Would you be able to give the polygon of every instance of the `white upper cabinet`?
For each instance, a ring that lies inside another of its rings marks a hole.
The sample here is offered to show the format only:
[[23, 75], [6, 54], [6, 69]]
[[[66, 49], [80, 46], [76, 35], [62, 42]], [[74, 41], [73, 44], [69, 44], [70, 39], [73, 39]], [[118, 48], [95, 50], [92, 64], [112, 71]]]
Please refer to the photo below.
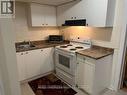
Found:
[[76, 19], [86, 19], [88, 26], [99, 27], [109, 27], [113, 25], [114, 20], [115, 6], [116, 0], [80, 0], [70, 3], [68, 3], [68, 4], [57, 7], [57, 22], [58, 26], [62, 26], [60, 25], [64, 24], [65, 20]]
[[30, 18], [31, 22], [30, 20], [31, 24], [30, 22], [31, 26], [35, 27], [46, 26], [56, 26], [56, 7], [53, 6], [43, 5], [32, 3], [30, 5], [30, 12], [31, 20]]
[[31, 10], [31, 22], [32, 26], [41, 26], [45, 23], [44, 20], [43, 9], [41, 5], [38, 5], [38, 6], [34, 4], [31, 4], [31, 8], [30, 6]]
[[44, 9], [45, 17], [45, 21], [46, 25], [51, 26], [56, 26], [56, 8], [52, 6], [44, 6], [45, 11]]

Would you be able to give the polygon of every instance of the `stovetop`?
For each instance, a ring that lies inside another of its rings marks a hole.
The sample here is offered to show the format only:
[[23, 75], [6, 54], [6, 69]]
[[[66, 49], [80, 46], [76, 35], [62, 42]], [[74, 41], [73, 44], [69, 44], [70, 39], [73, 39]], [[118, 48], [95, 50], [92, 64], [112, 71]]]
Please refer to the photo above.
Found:
[[69, 44], [57, 46], [56, 49], [57, 49], [69, 52], [73, 53], [83, 50], [87, 49], [91, 47], [92, 43], [90, 39], [72, 39]]
[[84, 50], [90, 48], [90, 46], [87, 46], [83, 44], [71, 44], [73, 43], [69, 44], [58, 46], [56, 47], [57, 49], [69, 52], [73, 52], [73, 53], [77, 52], [81, 50]]

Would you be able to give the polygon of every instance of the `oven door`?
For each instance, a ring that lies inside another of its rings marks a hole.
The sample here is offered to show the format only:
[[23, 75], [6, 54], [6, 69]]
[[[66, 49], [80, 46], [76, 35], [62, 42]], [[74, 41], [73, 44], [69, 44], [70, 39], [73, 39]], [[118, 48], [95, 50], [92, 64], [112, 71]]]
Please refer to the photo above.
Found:
[[75, 54], [68, 53], [60, 50], [56, 50], [55, 55], [55, 61], [56, 67], [57, 67], [62, 70], [72, 75], [74, 75], [74, 71], [76, 62], [75, 60], [76, 60]]

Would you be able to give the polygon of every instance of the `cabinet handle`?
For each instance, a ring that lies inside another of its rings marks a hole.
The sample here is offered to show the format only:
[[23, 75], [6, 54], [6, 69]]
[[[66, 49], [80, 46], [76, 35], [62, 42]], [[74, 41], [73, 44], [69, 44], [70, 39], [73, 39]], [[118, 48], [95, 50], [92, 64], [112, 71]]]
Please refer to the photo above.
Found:
[[46, 25], [48, 25], [47, 23]]
[[44, 25], [43, 23], [42, 25]]
[[41, 51], [43, 51], [42, 49]]
[[73, 17], [70, 18], [73, 19]]
[[76, 20], [76, 17], [75, 18]]
[[25, 53], [28, 54], [28, 52]]
[[86, 26], [89, 26], [87, 22]]
[[23, 53], [20, 54], [23, 55]]

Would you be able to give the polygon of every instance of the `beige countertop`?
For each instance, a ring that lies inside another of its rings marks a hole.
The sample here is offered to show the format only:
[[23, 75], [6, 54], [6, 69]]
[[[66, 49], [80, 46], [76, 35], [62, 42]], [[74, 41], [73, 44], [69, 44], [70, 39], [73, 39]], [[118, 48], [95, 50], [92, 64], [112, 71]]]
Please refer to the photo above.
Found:
[[97, 46], [93, 46], [89, 49], [83, 50], [76, 53], [78, 54], [92, 58], [97, 60], [98, 59], [99, 59], [112, 54], [114, 53], [114, 50], [110, 48], [108, 48]]

